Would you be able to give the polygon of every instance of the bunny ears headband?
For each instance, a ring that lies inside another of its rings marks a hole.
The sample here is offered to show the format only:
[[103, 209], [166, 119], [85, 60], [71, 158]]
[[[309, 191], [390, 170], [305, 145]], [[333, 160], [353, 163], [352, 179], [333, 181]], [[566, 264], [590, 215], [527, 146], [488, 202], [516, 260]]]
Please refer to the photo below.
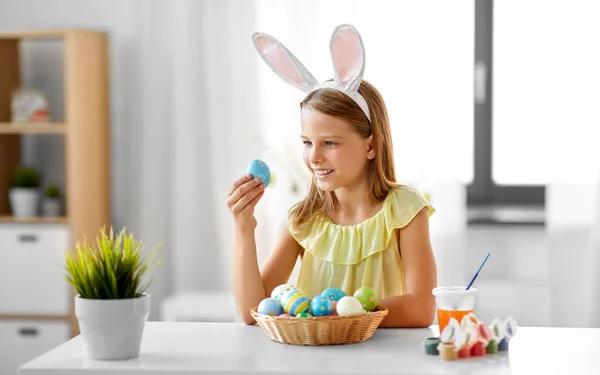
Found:
[[330, 44], [330, 49], [334, 72], [334, 81], [326, 81], [320, 84], [314, 77], [292, 53], [276, 39], [267, 34], [258, 32], [253, 34], [254, 45], [259, 54], [268, 66], [281, 78], [289, 84], [303, 91], [307, 94], [320, 88], [331, 88], [343, 92], [355, 101], [365, 114], [369, 121], [371, 121], [368, 105], [363, 96], [357, 91], [361, 83], [365, 67], [365, 52], [363, 42], [359, 33], [352, 25], [343, 24], [336, 27], [331, 37]]

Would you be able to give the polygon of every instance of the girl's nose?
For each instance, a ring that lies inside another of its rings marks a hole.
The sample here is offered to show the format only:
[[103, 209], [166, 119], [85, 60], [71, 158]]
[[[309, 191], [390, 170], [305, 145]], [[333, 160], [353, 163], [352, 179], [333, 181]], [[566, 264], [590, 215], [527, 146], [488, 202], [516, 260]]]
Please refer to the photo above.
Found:
[[309, 155], [309, 159], [311, 163], [316, 164], [323, 162], [324, 157], [320, 147], [314, 145]]

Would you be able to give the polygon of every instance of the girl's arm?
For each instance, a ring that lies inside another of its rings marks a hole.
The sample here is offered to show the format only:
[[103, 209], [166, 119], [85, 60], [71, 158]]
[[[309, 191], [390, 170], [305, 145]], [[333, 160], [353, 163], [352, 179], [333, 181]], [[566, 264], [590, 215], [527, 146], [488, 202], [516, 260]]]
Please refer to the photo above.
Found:
[[239, 314], [247, 325], [256, 324], [250, 313], [251, 308], [258, 305], [262, 299], [270, 296], [272, 290], [277, 286], [287, 282], [292, 272], [299, 253], [299, 245], [290, 234], [287, 228], [284, 224], [279, 231], [272, 251], [260, 269], [258, 265], [255, 235], [254, 230], [246, 232], [236, 231], [235, 240], [233, 275], [233, 287], [236, 304]]
[[287, 281], [294, 267], [299, 251], [299, 246], [290, 234], [286, 226], [282, 227], [276, 240], [274, 249], [270, 254], [262, 270], [259, 270], [255, 237], [255, 230], [257, 222], [254, 216], [255, 206], [260, 200], [264, 193], [264, 186], [258, 178], [253, 179], [251, 175], [245, 175], [235, 181], [230, 190], [228, 196], [227, 205], [232, 213], [235, 225], [233, 277], [232, 281], [234, 298], [239, 312], [246, 324], [254, 324], [255, 322], [250, 313], [251, 308], [258, 305], [261, 300], [269, 296], [274, 287]]
[[413, 219], [410, 224], [400, 230], [399, 245], [403, 266], [405, 282], [405, 295], [381, 299], [378, 303], [388, 308], [389, 312], [385, 319], [381, 323], [380, 327], [417, 327], [421, 328], [430, 326], [433, 322], [435, 311], [435, 298], [432, 294], [432, 289], [437, 286], [437, 269], [435, 259], [430, 241], [428, 209], [424, 207]]

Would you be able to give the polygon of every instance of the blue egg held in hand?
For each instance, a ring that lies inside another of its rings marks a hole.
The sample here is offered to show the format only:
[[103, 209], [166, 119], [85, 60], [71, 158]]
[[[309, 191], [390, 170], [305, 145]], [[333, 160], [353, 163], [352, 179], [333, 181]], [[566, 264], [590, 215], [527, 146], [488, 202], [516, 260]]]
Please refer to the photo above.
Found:
[[261, 179], [263, 184], [264, 184], [265, 188], [269, 185], [271, 178], [271, 174], [269, 169], [267, 165], [262, 160], [256, 159], [251, 161], [247, 167], [246, 172], [247, 173], [251, 174], [254, 178], [257, 177]]

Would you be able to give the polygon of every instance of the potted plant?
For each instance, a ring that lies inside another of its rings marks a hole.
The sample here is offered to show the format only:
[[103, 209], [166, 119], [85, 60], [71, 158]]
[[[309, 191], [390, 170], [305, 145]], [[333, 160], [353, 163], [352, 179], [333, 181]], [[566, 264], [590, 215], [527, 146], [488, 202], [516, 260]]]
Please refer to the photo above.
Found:
[[56, 185], [48, 185], [44, 190], [44, 198], [42, 204], [42, 208], [44, 216], [51, 217], [56, 217], [60, 215], [60, 198], [59, 200], [60, 192], [60, 188]]
[[38, 173], [35, 169], [27, 167], [18, 167], [11, 173], [11, 183], [9, 193], [9, 198], [12, 212], [15, 217], [32, 217], [37, 216], [39, 199], [39, 186], [40, 178]]
[[76, 289], [78, 294], [74, 297], [76, 315], [86, 356], [90, 359], [107, 360], [119, 360], [138, 356], [143, 332], [150, 308], [150, 295], [144, 292], [153, 279], [143, 280], [149, 270], [161, 262], [154, 262], [155, 250], [144, 257], [142, 253], [143, 247], [141, 241], [136, 240], [132, 234], [128, 234], [124, 227], [116, 236], [111, 226], [108, 234], [103, 226], [93, 247], [86, 241], [77, 244], [75, 251], [68, 247], [65, 253], [66, 280]]

